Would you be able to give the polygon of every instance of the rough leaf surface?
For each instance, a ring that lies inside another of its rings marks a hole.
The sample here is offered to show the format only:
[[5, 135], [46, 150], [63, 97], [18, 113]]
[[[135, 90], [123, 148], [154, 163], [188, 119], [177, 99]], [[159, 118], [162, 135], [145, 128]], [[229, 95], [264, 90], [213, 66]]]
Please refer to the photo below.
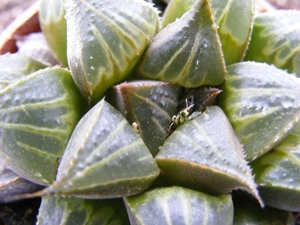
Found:
[[227, 80], [221, 88], [223, 91], [219, 96], [219, 104], [226, 114], [233, 126], [236, 133], [244, 147], [246, 154], [246, 159], [251, 161], [262, 155], [270, 150], [286, 137], [292, 130], [300, 117], [300, 104], [299, 100], [300, 90], [300, 80], [293, 75], [287, 73], [287, 72], [266, 64], [250, 62], [244, 62], [231, 65], [228, 68]]
[[159, 173], [158, 167], [155, 161], [139, 135], [128, 123], [122, 115], [122, 114], [102, 99], [98, 104], [93, 107], [80, 121], [76, 127], [71, 137], [60, 163], [57, 174], [57, 180], [43, 193], [50, 194], [55, 193], [63, 195], [68, 195], [86, 198], [110, 198], [121, 197], [135, 194], [140, 192], [147, 188], [155, 179]]
[[156, 160], [166, 178], [171, 180], [173, 183], [188, 187], [208, 193], [216, 195], [225, 194], [230, 192], [234, 189], [242, 188], [250, 192], [260, 201], [256, 188], [256, 185], [252, 176], [250, 168], [244, 159], [244, 155], [242, 146], [239, 142], [227, 118], [221, 109], [216, 106], [210, 106], [201, 115], [179, 127], [165, 142], [157, 156]]
[[265, 62], [269, 64], [273, 64], [277, 67], [283, 69], [287, 69], [289, 73], [295, 73], [299, 78], [300, 74], [300, 26], [299, 22], [300, 18], [300, 11], [284, 10], [277, 10], [275, 11], [261, 14], [256, 17], [251, 40], [249, 48], [246, 55], [245, 60], [248, 60], [260, 62]]
[[103, 1], [91, 0], [65, 0], [65, 4], [67, 25], [67, 49], [69, 65], [76, 83], [84, 96], [95, 103], [100, 100], [105, 92], [110, 86], [123, 80], [129, 76], [131, 71], [155, 34], [158, 32], [158, 16], [157, 12], [152, 5], [143, 1], [135, 0], [107, 0]]
[[213, 20], [211, 8], [207, 0], [199, 0], [193, 8], [176, 21], [160, 31], [154, 38], [135, 70], [136, 74], [147, 78], [152, 79], [167, 81], [178, 84], [187, 88], [192, 88], [207, 85], [220, 85], [224, 80], [226, 71], [225, 64], [216, 25]]
[[42, 202], [39, 211], [37, 225], [46, 225], [50, 224], [53, 225], [72, 224], [81, 225], [85, 224], [94, 225], [129, 225], [129, 221], [124, 204], [122, 199], [106, 200], [88, 200], [77, 198], [67, 198], [52, 196], [46, 196], [42, 198]]
[[299, 211], [300, 209], [300, 155], [300, 124], [298, 123], [292, 133], [271, 151], [254, 161], [251, 165], [253, 167], [257, 183], [258, 183], [261, 196], [266, 204], [281, 209], [289, 211]]
[[0, 89], [4, 88], [8, 85], [19, 80], [19, 79], [23, 78], [28, 75], [37, 71], [37, 70], [44, 69], [46, 66], [39, 62], [29, 57], [23, 55], [17, 54], [8, 54], [4, 55], [0, 55]]
[[21, 176], [31, 181], [44, 185], [49, 185], [54, 181], [58, 164], [58, 160], [61, 156], [76, 124], [86, 109], [86, 104], [76, 87], [70, 74], [67, 70], [56, 67], [38, 71], [23, 78], [13, 83], [0, 91], [0, 156], [11, 169]]
[[182, 89], [177, 85], [166, 82], [156, 81], [134, 81], [132, 82], [127, 82], [113, 87], [106, 96], [106, 100], [116, 107], [125, 117], [129, 122], [130, 124], [135, 125], [138, 132], [154, 157], [158, 152], [160, 147], [168, 135], [168, 128], [171, 122], [171, 117], [175, 114], [177, 107], [178, 97]]
[[140, 194], [136, 196], [128, 197], [124, 199], [130, 219], [131, 225], [155, 225], [159, 224], [180, 225], [200, 225], [198, 224], [206, 225], [217, 224], [228, 225], [232, 224], [233, 218], [233, 205], [229, 195], [215, 197], [210, 195], [185, 188], [174, 186], [176, 187], [163, 188], [159, 188]]

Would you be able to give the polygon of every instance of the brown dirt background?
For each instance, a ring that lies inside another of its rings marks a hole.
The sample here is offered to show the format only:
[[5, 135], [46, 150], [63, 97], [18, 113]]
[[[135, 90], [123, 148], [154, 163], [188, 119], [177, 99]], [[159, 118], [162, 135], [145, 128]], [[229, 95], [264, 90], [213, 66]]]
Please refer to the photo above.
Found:
[[9, 24], [19, 15], [27, 8], [35, 2], [38, 0], [0, 0], [0, 34], [5, 28], [5, 27]]
[[[32, 4], [39, 0], [0, 0], [0, 33], [4, 30], [7, 25], [12, 22], [14, 18], [20, 14], [27, 8]], [[276, 7], [277, 8], [292, 9], [296, 9], [300, 10], [300, 0], [257, 0], [255, 1], [262, 2], [267, 2]]]

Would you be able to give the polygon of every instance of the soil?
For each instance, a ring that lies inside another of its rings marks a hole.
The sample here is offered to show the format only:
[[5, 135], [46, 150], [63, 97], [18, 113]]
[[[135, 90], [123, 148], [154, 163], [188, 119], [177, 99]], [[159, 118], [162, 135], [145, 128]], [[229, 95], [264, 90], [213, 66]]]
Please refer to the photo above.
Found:
[[9, 24], [19, 15], [27, 8], [35, 2], [38, 0], [21, 0], [23, 1], [17, 0], [1, 0], [0, 9], [0, 33], [4, 30], [7, 25]]
[[31, 199], [18, 202], [11, 203], [9, 204], [0, 204], [0, 225], [31, 225], [36, 224], [37, 219], [37, 215], [41, 200], [40, 198], [35, 198], [37, 199]]

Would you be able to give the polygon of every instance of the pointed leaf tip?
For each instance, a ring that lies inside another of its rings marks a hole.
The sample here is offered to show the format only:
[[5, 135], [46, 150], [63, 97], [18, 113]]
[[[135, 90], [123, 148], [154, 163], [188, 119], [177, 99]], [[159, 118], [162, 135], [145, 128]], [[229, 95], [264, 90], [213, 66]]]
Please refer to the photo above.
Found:
[[126, 196], [138, 193], [144, 190], [155, 180], [159, 173], [158, 166], [137, 132], [132, 128], [121, 114], [104, 100], [101, 100], [80, 120], [73, 133], [59, 165], [56, 181], [47, 190], [49, 194], [53, 193], [76, 196], [86, 198], [112, 198]]
[[135, 71], [137, 75], [152, 79], [157, 79], [165, 81], [169, 81], [178, 84], [187, 88], [192, 88], [207, 85], [220, 85], [224, 80], [226, 72], [225, 64], [216, 25], [212, 16], [212, 10], [207, 0], [199, 0], [191, 10], [186, 13], [179, 19], [162, 30], [156, 35], [143, 56], [139, 62]]
[[248, 191], [254, 195], [263, 206], [263, 203], [259, 197], [251, 170], [244, 158], [244, 154], [242, 146], [239, 142], [226, 116], [220, 108], [216, 106], [209, 106], [201, 115], [179, 127], [165, 142], [157, 156], [155, 158], [165, 177], [174, 183], [180, 185], [198, 190], [215, 195], [225, 194], [230, 192], [234, 189], [242, 188]]
[[168, 135], [167, 129], [171, 121], [171, 117], [175, 114], [177, 107], [178, 97], [181, 91], [181, 87], [168, 82], [152, 81], [146, 80], [148, 81], [135, 81], [127, 82], [117, 85], [110, 89], [106, 96], [106, 100], [118, 109], [123, 114], [130, 124], [136, 124], [137, 130], [140, 135], [154, 157], [158, 152], [160, 147]]

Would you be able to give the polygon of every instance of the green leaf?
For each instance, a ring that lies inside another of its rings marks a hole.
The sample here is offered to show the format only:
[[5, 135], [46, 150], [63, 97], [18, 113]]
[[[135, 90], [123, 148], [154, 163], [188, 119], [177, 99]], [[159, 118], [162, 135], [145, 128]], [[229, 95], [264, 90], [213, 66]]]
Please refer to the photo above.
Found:
[[[215, 22], [218, 26], [218, 34], [219, 34], [225, 59], [227, 65], [242, 61], [249, 43], [253, 25], [254, 15], [254, 1], [252, 0], [245, 1], [235, 0], [211, 0], [210, 3], [213, 10], [213, 15], [215, 19]], [[168, 5], [163, 17], [162, 23], [163, 27], [176, 20], [176, 18], [180, 18], [182, 15], [193, 7], [198, 0], [172, 0]]]
[[63, 0], [52, 0], [50, 1], [46, 0], [42, 0], [40, 4], [39, 15], [39, 19], [42, 31], [49, 46], [58, 60], [59, 60], [62, 65], [66, 67], [68, 66], [67, 53], [67, 32], [65, 16], [65, 11], [63, 3]]
[[291, 73], [295, 73], [299, 78], [300, 74], [300, 23], [299, 25], [300, 17], [300, 11], [276, 10], [276, 11], [264, 13], [256, 17], [253, 30], [252, 37], [249, 48], [246, 54], [245, 60], [251, 60], [259, 62], [265, 62], [269, 64], [274, 64], [277, 68], [287, 69]]
[[173, 0], [169, 2], [164, 12], [162, 19], [162, 28], [166, 27], [169, 24], [180, 18], [184, 13], [190, 10], [197, 1], [198, 0]]
[[216, 197], [192, 190], [180, 187], [171, 187], [167, 188], [158, 188], [138, 195], [125, 198], [125, 203], [129, 216], [130, 221], [132, 225], [155, 225], [159, 224], [180, 225], [200, 225], [198, 224], [206, 225], [217, 224], [228, 225], [232, 224], [233, 218], [233, 206], [230, 195], [225, 195]]
[[288, 135], [292, 130], [300, 117], [300, 104], [299, 100], [300, 90], [300, 80], [294, 76], [272, 66], [266, 64], [250, 62], [244, 62], [232, 65], [228, 67], [228, 73], [226, 82], [220, 88], [224, 90], [219, 96], [219, 104], [226, 114], [233, 126], [236, 133], [244, 147], [246, 154], [246, 159], [250, 161], [255, 159], [260, 156], [269, 151]]
[[130, 0], [126, 1], [120, 0], [101, 1], [93, 0], [65, 0], [65, 4], [67, 23], [67, 48], [69, 65], [77, 85], [84, 96], [96, 103], [110, 86], [128, 78], [132, 70], [151, 40], [158, 30], [158, 14], [154, 7], [149, 3], [138, 0]]
[[235, 189], [241, 188], [250, 192], [260, 201], [251, 171], [244, 159], [243, 149], [236, 136], [226, 116], [218, 106], [210, 106], [201, 115], [177, 128], [165, 142], [155, 159], [161, 170], [163, 175], [177, 185], [188, 187], [211, 194], [216, 195], [226, 194]]
[[62, 154], [66, 146], [70, 136], [77, 122], [85, 111], [86, 105], [76, 87], [69, 72], [69, 71], [57, 67], [41, 70], [25, 77], [10, 85], [0, 91], [0, 156], [8, 166], [12, 168], [14, 172], [31, 181], [44, 185], [49, 185], [55, 179], [58, 163], [58, 159]]
[[210, 6], [207, 0], [199, 0], [192, 9], [179, 19], [160, 31], [154, 38], [138, 65], [135, 71], [137, 75], [151, 79], [167, 81], [178, 84], [187, 88], [192, 88], [207, 85], [219, 85], [224, 81], [226, 70], [220, 43], [219, 37], [217, 33], [217, 27], [214, 23]]
[[86, 198], [110, 198], [121, 197], [135, 194], [147, 189], [159, 174], [158, 166], [137, 132], [131, 127], [122, 115], [122, 114], [102, 99], [80, 120], [73, 133], [59, 165], [56, 181], [47, 189], [41, 194], [56, 194], [76, 196]]
[[264, 201], [267, 205], [289, 211], [300, 211], [300, 176], [299, 178], [300, 170], [300, 124], [299, 122], [293, 132], [271, 151], [251, 163], [255, 174], [255, 179], [259, 186], [259, 190]]
[[242, 0], [211, 0], [211, 4], [214, 11], [214, 17], [216, 18], [216, 22], [219, 27], [218, 32], [222, 45], [222, 49], [224, 54], [225, 60], [227, 65], [242, 61], [246, 52], [250, 39], [253, 26], [254, 14], [254, 0], [240, 1]]
[[124, 204], [122, 199], [106, 200], [86, 200], [78, 198], [67, 198], [51, 196], [46, 196], [42, 198], [42, 202], [39, 211], [37, 225], [49, 225], [47, 224], [56, 225], [66, 224], [87, 225], [129, 225], [129, 221]]
[[113, 87], [106, 96], [106, 100], [116, 107], [126, 118], [130, 124], [136, 125], [137, 129], [143, 140], [149, 149], [153, 156], [157, 154], [159, 150], [159, 148], [163, 143], [168, 134], [167, 130], [171, 122], [171, 117], [175, 114], [177, 107], [178, 97], [181, 91], [180, 87], [167, 82], [153, 81], [135, 81], [131, 82], [127, 82]]
[[40, 62], [37, 61], [29, 57], [19, 54], [7, 54], [5, 55], [0, 55], [0, 90], [4, 88], [11, 83], [15, 82], [22, 78], [23, 78], [28, 75], [35, 72], [40, 69], [44, 69], [46, 66]]

